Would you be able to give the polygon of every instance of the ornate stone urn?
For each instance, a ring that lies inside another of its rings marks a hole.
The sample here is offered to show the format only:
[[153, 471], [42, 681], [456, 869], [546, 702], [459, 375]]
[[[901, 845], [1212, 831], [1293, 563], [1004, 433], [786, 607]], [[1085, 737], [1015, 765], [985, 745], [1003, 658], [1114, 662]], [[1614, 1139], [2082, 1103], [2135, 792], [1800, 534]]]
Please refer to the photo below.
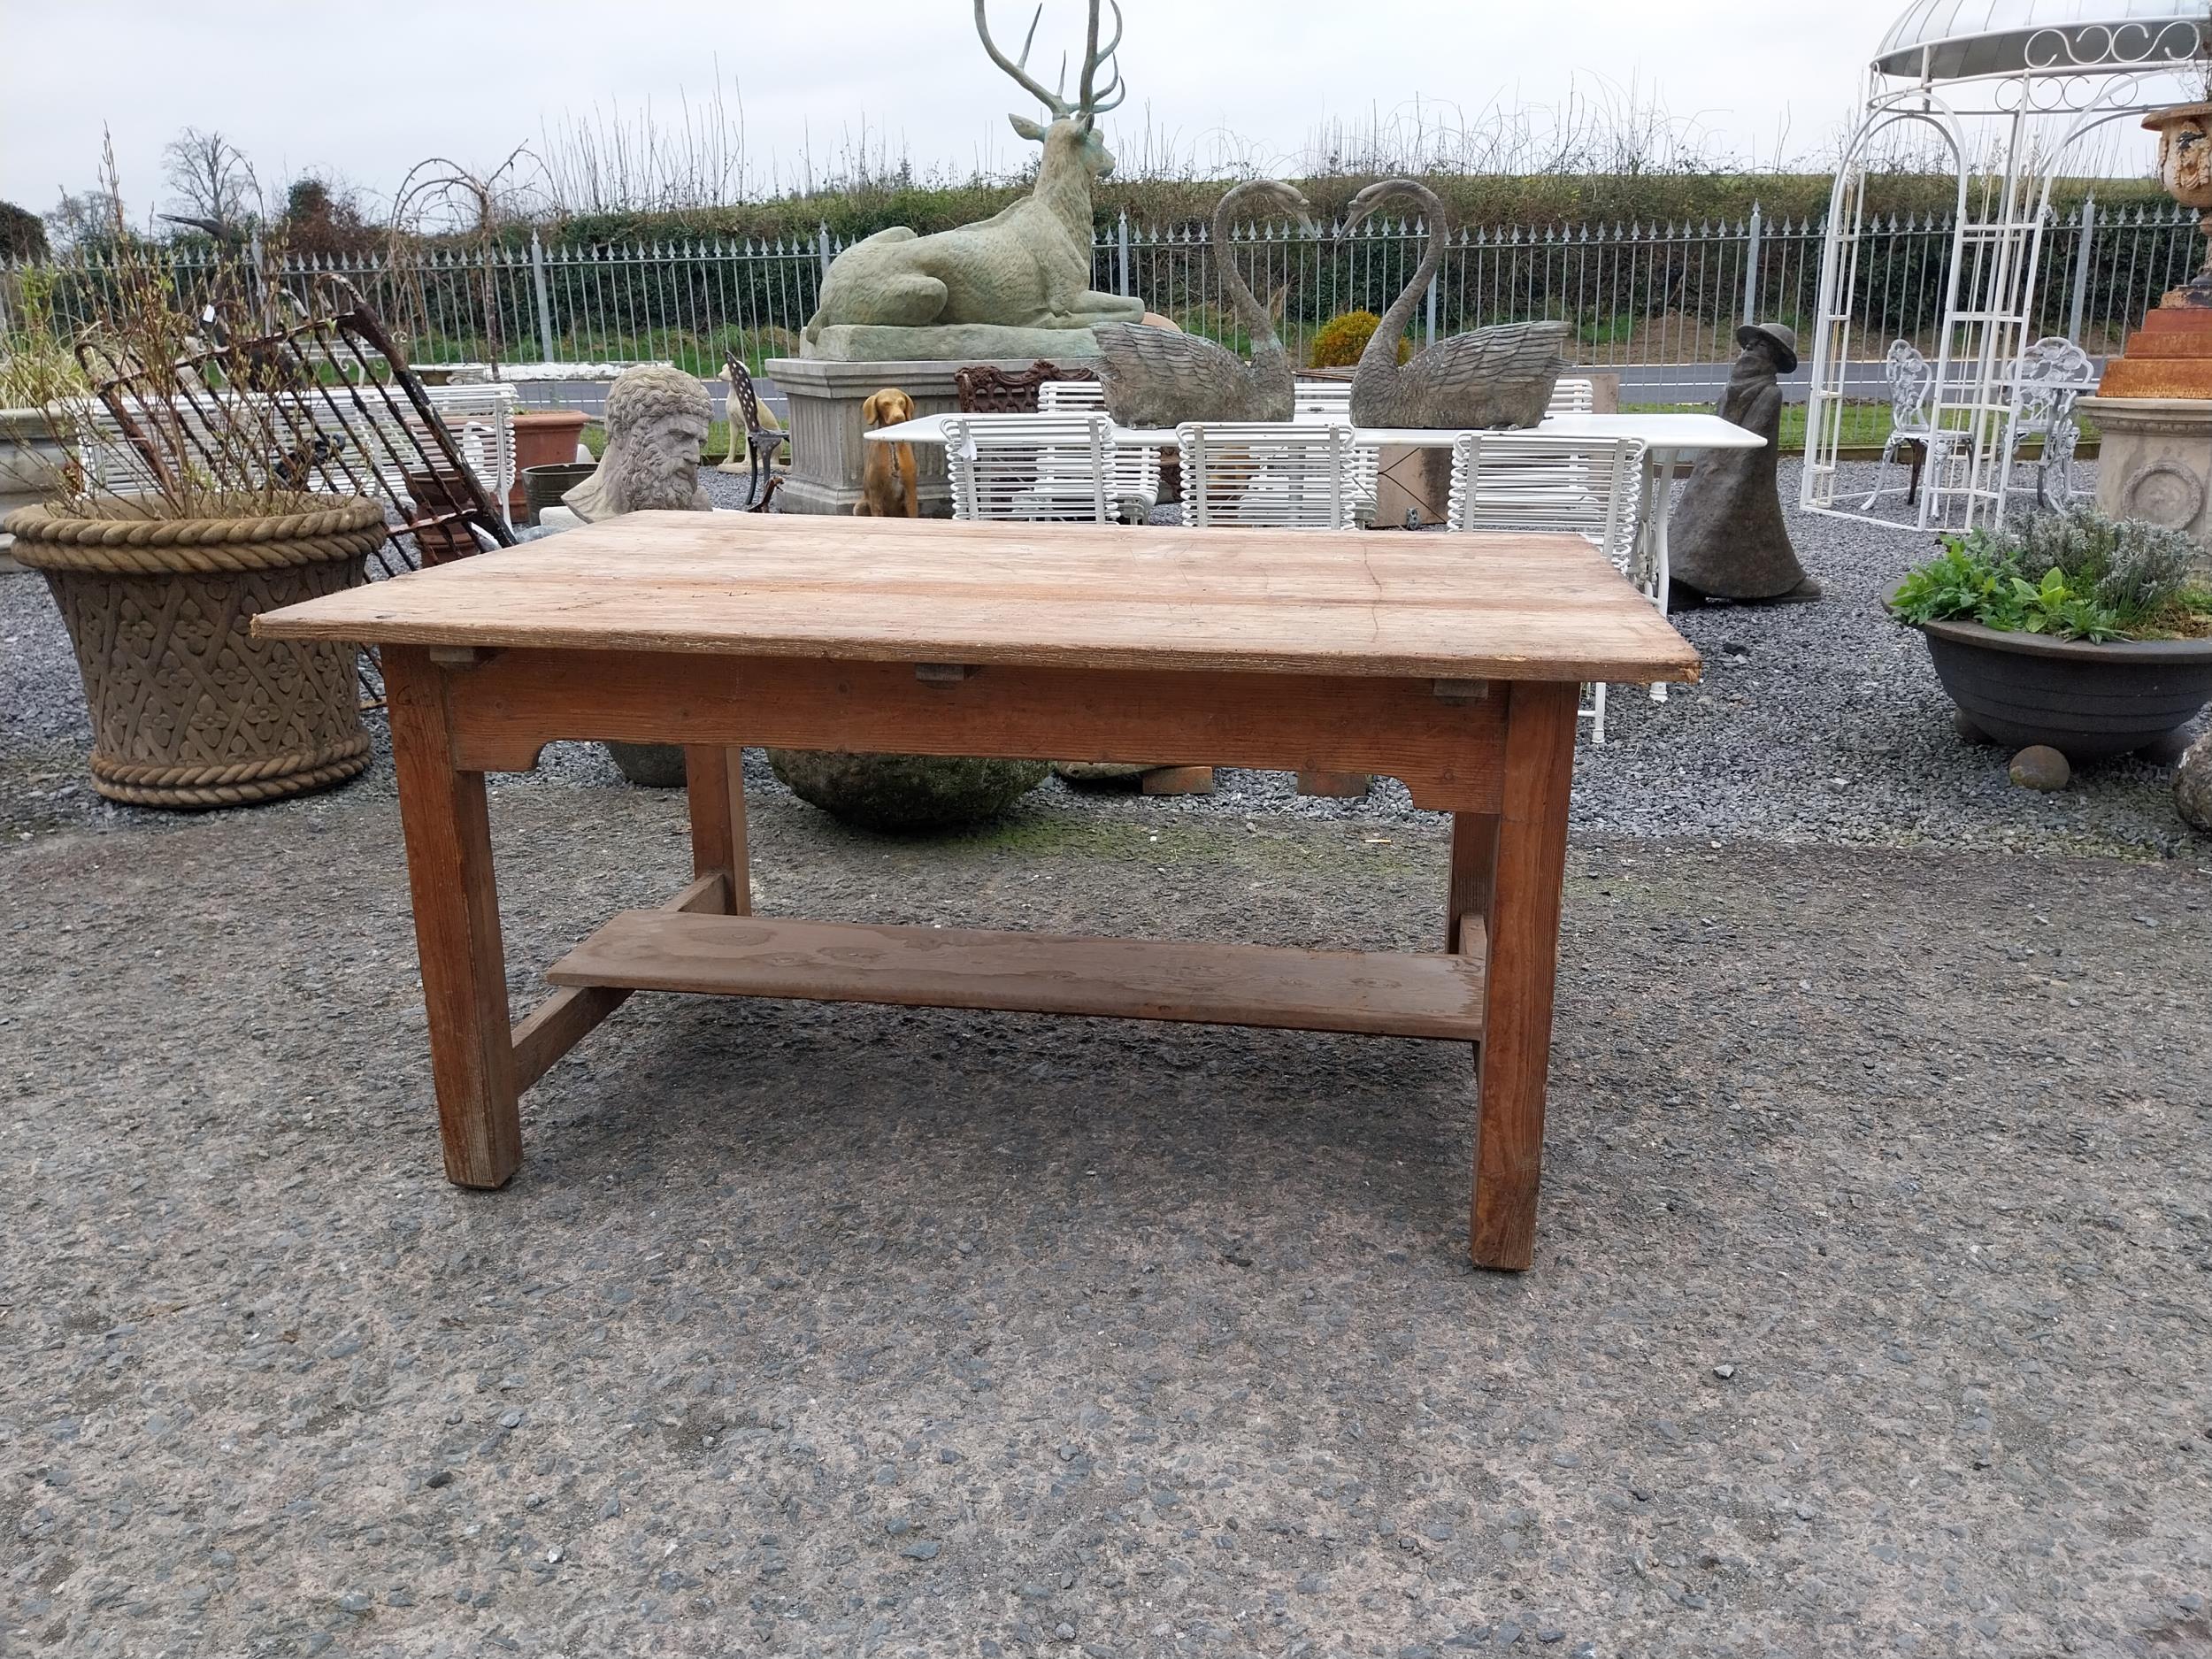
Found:
[[[2162, 185], [2178, 204], [2199, 211], [2200, 229], [2212, 240], [2212, 102], [2199, 102], [2169, 108], [2144, 118], [2143, 127], [2159, 134], [2158, 166]], [[2208, 244], [2206, 263], [2191, 282], [2168, 295], [2162, 303], [2212, 309], [2212, 244]]]
[[[2206, 550], [2200, 573], [2212, 580], [2212, 248], [2204, 266], [2190, 282], [2169, 291], [2128, 342], [2124, 354], [2108, 360], [2097, 396], [2082, 399], [2077, 408], [2097, 424], [2103, 437], [2097, 487], [2097, 505], [2113, 517], [2139, 518], [2186, 532]], [[2145, 117], [2143, 126], [2160, 134], [2159, 167], [2162, 183], [2177, 203], [2196, 209], [2208, 238], [2212, 238], [2212, 100], [2173, 106]]]

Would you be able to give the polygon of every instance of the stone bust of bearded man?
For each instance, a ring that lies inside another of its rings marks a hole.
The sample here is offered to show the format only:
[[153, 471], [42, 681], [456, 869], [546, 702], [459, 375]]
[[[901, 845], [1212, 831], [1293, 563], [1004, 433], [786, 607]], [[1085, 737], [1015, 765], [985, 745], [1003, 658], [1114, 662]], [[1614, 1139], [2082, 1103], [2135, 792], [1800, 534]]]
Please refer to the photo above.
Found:
[[599, 522], [633, 511], [653, 510], [710, 510], [711, 503], [697, 480], [701, 447], [709, 432], [713, 405], [704, 388], [695, 378], [667, 365], [641, 365], [626, 369], [613, 382], [605, 403], [606, 446], [595, 472], [564, 495], [563, 502], [586, 522]]

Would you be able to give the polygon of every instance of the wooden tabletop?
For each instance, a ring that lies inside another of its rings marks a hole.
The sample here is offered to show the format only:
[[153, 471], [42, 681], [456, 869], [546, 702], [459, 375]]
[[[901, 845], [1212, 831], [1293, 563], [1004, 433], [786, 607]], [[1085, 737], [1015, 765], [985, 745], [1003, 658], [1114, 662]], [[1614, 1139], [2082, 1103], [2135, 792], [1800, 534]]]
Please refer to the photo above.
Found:
[[979, 524], [797, 515], [646, 511], [265, 613], [252, 623], [257, 636], [398, 644], [683, 652], [948, 664], [1625, 682], [1695, 680], [1697, 652], [1588, 543], [1575, 536]]

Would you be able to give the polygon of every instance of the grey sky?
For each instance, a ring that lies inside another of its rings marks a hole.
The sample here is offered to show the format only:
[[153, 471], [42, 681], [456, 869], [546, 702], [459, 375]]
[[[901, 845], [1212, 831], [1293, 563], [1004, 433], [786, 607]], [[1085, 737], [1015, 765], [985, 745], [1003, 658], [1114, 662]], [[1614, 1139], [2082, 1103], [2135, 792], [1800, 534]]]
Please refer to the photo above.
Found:
[[[1024, 150], [1004, 120], [1024, 100], [979, 48], [964, 0], [801, 0], [796, 4], [685, 0], [387, 0], [364, 7], [288, 0], [0, 0], [0, 196], [40, 210], [94, 180], [104, 122], [112, 130], [128, 203], [140, 216], [160, 197], [160, 145], [186, 124], [219, 128], [247, 150], [266, 187], [303, 169], [333, 170], [379, 194], [389, 191], [411, 163], [435, 152], [488, 167], [518, 143], [540, 143], [541, 119], [663, 107], [711, 93], [718, 64], [726, 99], [741, 99], [753, 183], [795, 177], [810, 143], [819, 170], [866, 128], [924, 171], [1015, 165]], [[1406, 116], [1417, 98], [1434, 121], [1480, 120], [1493, 104], [1558, 107], [1577, 79], [1586, 96], [1634, 85], [1722, 150], [1746, 159], [1823, 150], [1849, 112], [1861, 66], [1901, 0], [1862, 6], [1784, 6], [1767, 0], [1571, 0], [1507, 4], [1441, 0], [1124, 0], [1128, 26], [1121, 63], [1132, 96], [1109, 127], [1118, 154], [1134, 156], [1145, 129], [1203, 162], [1224, 140], [1258, 166], [1293, 165], [1324, 123]], [[1047, 0], [1035, 61], [1052, 69], [1064, 45], [1079, 47], [1081, 0]], [[1010, 53], [1018, 44], [1030, 5], [994, 0], [995, 27]]]

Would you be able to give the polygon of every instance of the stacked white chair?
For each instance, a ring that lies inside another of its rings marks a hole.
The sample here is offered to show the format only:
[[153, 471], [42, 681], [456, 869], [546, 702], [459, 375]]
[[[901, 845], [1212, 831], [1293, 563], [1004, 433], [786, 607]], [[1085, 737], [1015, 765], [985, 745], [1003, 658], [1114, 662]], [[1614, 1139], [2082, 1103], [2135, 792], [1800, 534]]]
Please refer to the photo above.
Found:
[[1331, 529], [1356, 529], [1374, 502], [1372, 473], [1363, 476], [1362, 462], [1348, 423], [1186, 423], [1177, 428], [1183, 480], [1183, 516], [1186, 526]]
[[[1118, 447], [1111, 458], [1115, 481], [1113, 488], [1117, 497], [1126, 504], [1128, 516], [1135, 516], [1135, 503], [1144, 501], [1147, 513], [1160, 494], [1160, 459], [1157, 452]], [[1105, 405], [1103, 383], [1094, 380], [1061, 380], [1043, 382], [1039, 388], [1039, 411], [1046, 415], [1103, 411]]]
[[1565, 415], [1587, 414], [1594, 411], [1594, 382], [1586, 377], [1562, 377], [1556, 381], [1547, 411], [1547, 419]]
[[[186, 473], [204, 466], [208, 455], [247, 441], [266, 447], [270, 477], [310, 489], [349, 488], [374, 475], [404, 495], [406, 469], [420, 465], [419, 450], [435, 454], [434, 442], [419, 431], [411, 443], [380, 399], [355, 401], [342, 385], [273, 394], [199, 393], [158, 400], [134, 400], [132, 422], [169, 469]], [[505, 513], [517, 470], [512, 419], [517, 398], [512, 386], [488, 384], [426, 388], [433, 406], [451, 433], [462, 460]], [[154, 472], [148, 460], [104, 404], [94, 404], [88, 459], [96, 487], [114, 493], [134, 493], [153, 488]], [[364, 455], [354, 448], [349, 432], [373, 431], [376, 452]]]
[[513, 420], [518, 401], [515, 388], [506, 383], [488, 382], [425, 388], [426, 397], [451, 434], [465, 464], [499, 508], [503, 517], [510, 517], [510, 495], [518, 477]]
[[[1578, 534], [1595, 547], [1640, 590], [1655, 598], [1656, 576], [1640, 537], [1646, 443], [1636, 438], [1555, 435], [1529, 432], [1468, 432], [1455, 441], [1447, 526], [1453, 532], [1553, 532]], [[1593, 707], [1581, 712], [1594, 722], [1593, 743], [1604, 743], [1607, 688], [1601, 682], [1595, 687]]]
[[1141, 520], [1158, 500], [1158, 459], [1153, 451], [1117, 449], [1110, 420], [1102, 411], [1085, 414], [948, 416], [944, 426], [954, 518], [968, 521], [1118, 522], [1132, 518]]
[[1086, 412], [1104, 408], [1104, 386], [1098, 380], [1053, 380], [1041, 383], [1039, 388], [1039, 412], [1045, 414]]
[[1349, 405], [1352, 388], [1349, 382], [1334, 380], [1295, 380], [1294, 391], [1294, 420], [1350, 420]]

